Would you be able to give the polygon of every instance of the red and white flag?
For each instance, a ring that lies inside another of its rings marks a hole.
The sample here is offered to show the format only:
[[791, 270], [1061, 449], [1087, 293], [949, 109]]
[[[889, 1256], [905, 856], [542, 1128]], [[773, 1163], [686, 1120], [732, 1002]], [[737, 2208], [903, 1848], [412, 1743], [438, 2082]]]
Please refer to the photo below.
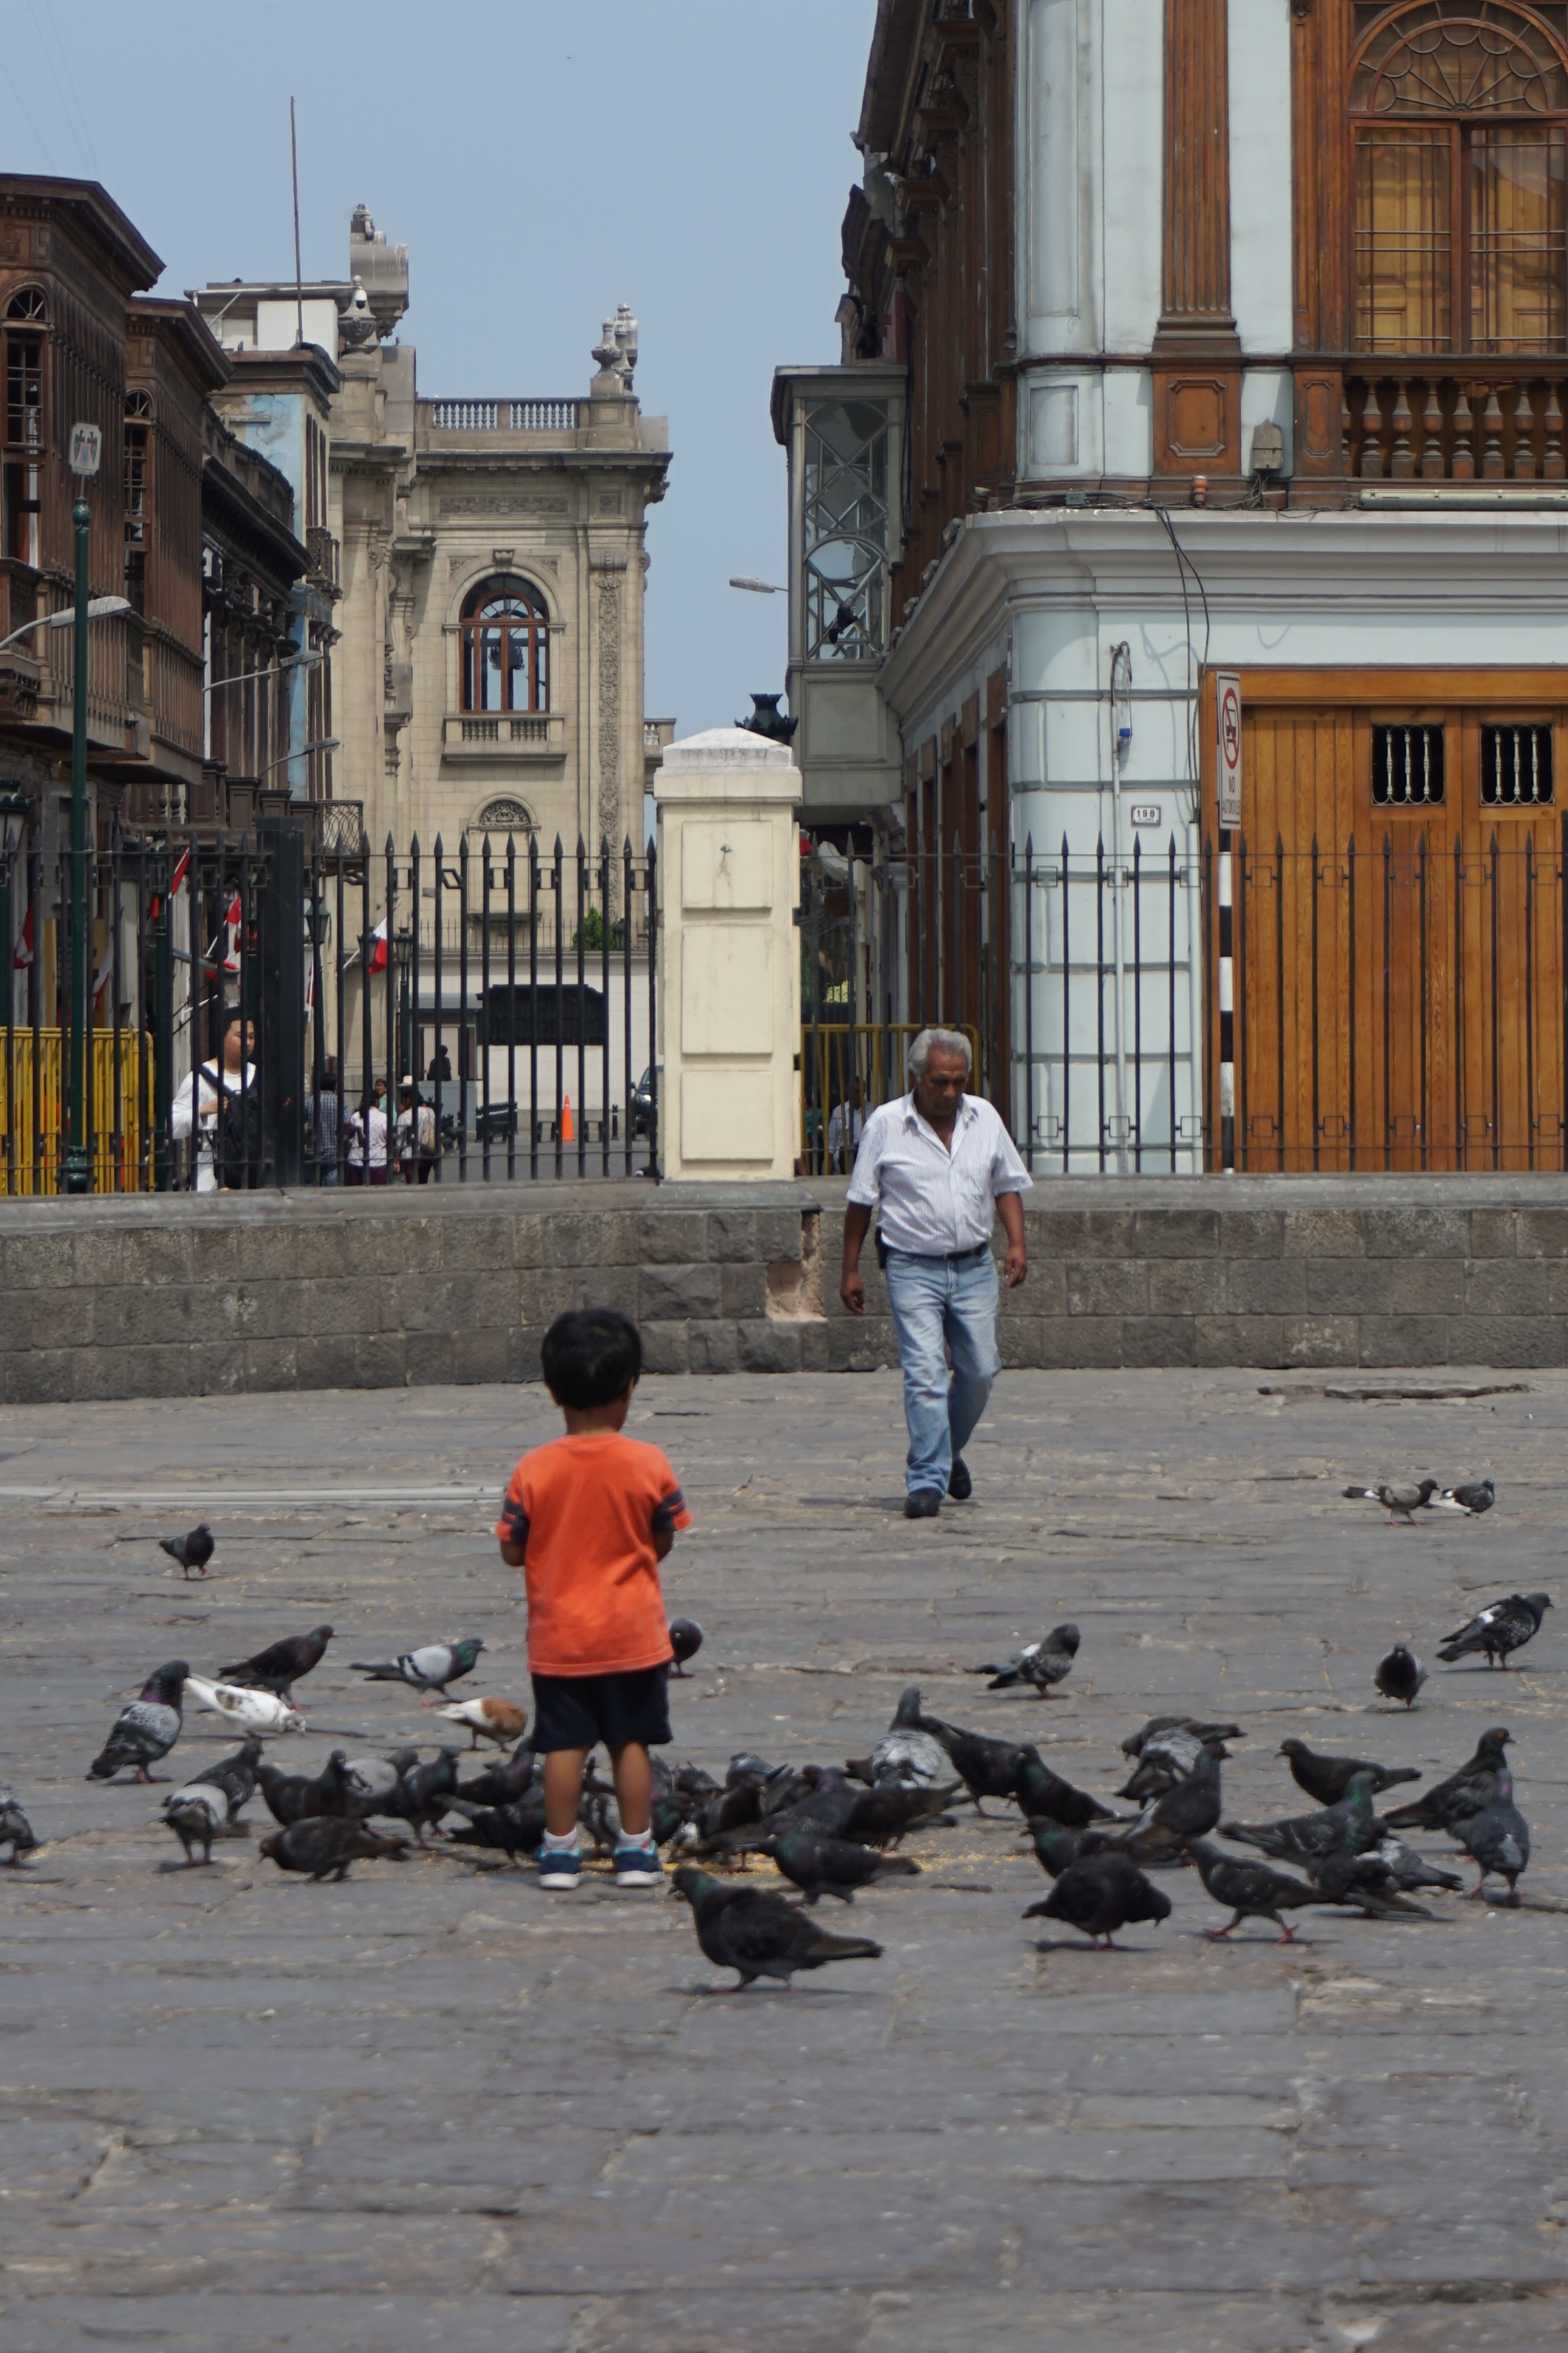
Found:
[[22, 931], [14, 947], [12, 962], [15, 969], [25, 970], [31, 966], [34, 961], [34, 906], [30, 902], [27, 906]]
[[182, 852], [171, 877], [168, 894], [171, 900], [177, 894], [185, 881], [190, 867], [190, 851], [188, 847]]
[[111, 936], [106, 943], [101, 960], [93, 980], [92, 996], [95, 1008], [107, 987], [113, 971], [114, 956], [114, 944]]
[[385, 970], [388, 961], [388, 921], [384, 916], [371, 934], [373, 948], [367, 970], [373, 976]]
[[226, 973], [237, 974], [240, 971], [240, 935], [243, 921], [243, 909], [240, 896], [237, 892], [225, 916], [225, 926], [226, 936], [223, 967]]

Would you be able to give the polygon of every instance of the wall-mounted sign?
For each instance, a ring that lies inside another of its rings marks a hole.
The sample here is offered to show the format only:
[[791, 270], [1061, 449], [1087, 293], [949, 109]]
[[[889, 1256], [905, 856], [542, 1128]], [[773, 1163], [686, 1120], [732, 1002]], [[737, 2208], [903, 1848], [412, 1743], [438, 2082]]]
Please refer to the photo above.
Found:
[[1217, 738], [1217, 822], [1221, 830], [1239, 828], [1241, 823], [1242, 757], [1240, 678], [1237, 674], [1217, 673], [1216, 678]]
[[1130, 810], [1131, 821], [1135, 828], [1155, 828], [1162, 822], [1163, 811], [1159, 804], [1132, 804]]
[[71, 427], [68, 446], [68, 463], [70, 471], [80, 477], [94, 477], [99, 473], [101, 452], [101, 432], [98, 427], [89, 423], [76, 423]]

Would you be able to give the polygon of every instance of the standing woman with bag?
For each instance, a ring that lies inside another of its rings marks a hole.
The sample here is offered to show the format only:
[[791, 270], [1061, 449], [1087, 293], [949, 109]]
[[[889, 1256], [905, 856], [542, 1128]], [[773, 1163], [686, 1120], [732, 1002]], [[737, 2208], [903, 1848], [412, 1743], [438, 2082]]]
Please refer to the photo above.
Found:
[[[247, 1181], [246, 1169], [226, 1165], [232, 1159], [246, 1161], [257, 1156], [249, 1149], [218, 1152], [220, 1116], [228, 1131], [247, 1124], [259, 1130], [256, 1065], [248, 1059], [255, 1048], [255, 1023], [245, 1019], [237, 1007], [225, 1013], [220, 1064], [208, 1060], [187, 1075], [175, 1092], [171, 1108], [171, 1132], [176, 1142], [196, 1136], [194, 1189], [206, 1194], [219, 1189], [220, 1175], [225, 1187]], [[220, 1173], [219, 1158], [226, 1162]]]

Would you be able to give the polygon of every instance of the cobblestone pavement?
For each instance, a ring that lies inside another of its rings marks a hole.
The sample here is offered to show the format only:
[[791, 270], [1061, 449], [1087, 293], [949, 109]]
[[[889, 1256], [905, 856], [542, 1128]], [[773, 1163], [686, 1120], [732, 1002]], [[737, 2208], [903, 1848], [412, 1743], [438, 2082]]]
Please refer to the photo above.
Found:
[[[1006, 1375], [972, 1452], [976, 1500], [913, 1527], [900, 1517], [901, 1425], [892, 1377], [647, 1382], [632, 1426], [672, 1455], [698, 1516], [668, 1570], [670, 1602], [703, 1620], [708, 1644], [676, 1700], [677, 1750], [718, 1769], [741, 1745], [802, 1760], [860, 1752], [911, 1679], [946, 1716], [1036, 1736], [1071, 1778], [1108, 1794], [1125, 1772], [1119, 1739], [1156, 1709], [1233, 1712], [1249, 1732], [1226, 1776], [1228, 1809], [1252, 1817], [1302, 1809], [1275, 1749], [1281, 1736], [1446, 1771], [1490, 1722], [1509, 1724], [1537, 1853], [1519, 1913], [1441, 1896], [1430, 1926], [1310, 1915], [1300, 1947], [1202, 1940], [1217, 1917], [1190, 1873], [1168, 1875], [1174, 1915], [1105, 1957], [1019, 1919], [1045, 1884], [1013, 1821], [973, 1823], [915, 1841], [926, 1875], [863, 1895], [851, 1922], [886, 1945], [886, 1959], [721, 1999], [680, 1904], [595, 1885], [564, 1901], [458, 1852], [362, 1868], [341, 1888], [282, 1878], [239, 1842], [187, 1873], [147, 1790], [82, 1778], [119, 1700], [171, 1654], [207, 1669], [324, 1616], [339, 1630], [288, 1761], [319, 1765], [331, 1746], [429, 1737], [433, 1719], [400, 1691], [355, 1684], [347, 1660], [466, 1630], [489, 1641], [479, 1688], [523, 1692], [522, 1619], [489, 1530], [510, 1462], [555, 1426], [541, 1391], [481, 1389], [9, 1410], [0, 1426], [0, 1766], [49, 1843], [26, 1872], [0, 1872], [0, 2337], [10, 2353], [106, 2344], [485, 2353], [1278, 2353], [1377, 2345], [1397, 2353], [1529, 2353], [1568, 2345], [1567, 1595], [1568, 1376], [1164, 1373]], [[1425, 1652], [1486, 1595], [1540, 1585], [1561, 1602], [1520, 1675], [1437, 1669], [1413, 1716], [1375, 1703], [1370, 1667], [1397, 1633]], [[1337, 1496], [1346, 1478], [1430, 1469], [1497, 1477], [1491, 1517], [1397, 1531]], [[960, 1670], [1069, 1614], [1084, 1631], [1078, 1668], [1058, 1702], [988, 1695]], [[220, 1538], [211, 1583], [186, 1588], [151, 1540], [205, 1515]], [[208, 1761], [230, 1743], [193, 1713], [175, 1758]]]

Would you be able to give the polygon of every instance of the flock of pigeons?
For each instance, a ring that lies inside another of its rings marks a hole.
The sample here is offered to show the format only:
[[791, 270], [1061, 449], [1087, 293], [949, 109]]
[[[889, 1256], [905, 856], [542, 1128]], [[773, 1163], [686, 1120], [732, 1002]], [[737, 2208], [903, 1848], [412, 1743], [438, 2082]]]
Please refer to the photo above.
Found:
[[[1313, 1810], [1263, 1823], [1225, 1818], [1220, 1770], [1243, 1726], [1179, 1715], [1154, 1717], [1121, 1744], [1132, 1769], [1116, 1796], [1139, 1809], [1125, 1814], [1057, 1775], [1034, 1742], [993, 1737], [928, 1715], [911, 1686], [868, 1755], [837, 1765], [775, 1765], [751, 1752], [735, 1756], [721, 1784], [699, 1767], [654, 1758], [654, 1837], [676, 1863], [671, 1886], [691, 1907], [702, 1953], [737, 1972], [736, 1988], [843, 1960], [881, 1957], [874, 1940], [832, 1934], [815, 1917], [817, 1901], [921, 1873], [901, 1844], [913, 1834], [955, 1826], [957, 1806], [1010, 1803], [1052, 1887], [1023, 1915], [1068, 1925], [1107, 1950], [1123, 1927], [1165, 1919], [1173, 1906], [1150, 1873], [1189, 1864], [1228, 1919], [1208, 1935], [1226, 1940], [1248, 1918], [1264, 1918], [1292, 1942], [1289, 1914], [1323, 1905], [1381, 1920], [1433, 1917], [1418, 1894], [1462, 1887], [1459, 1875], [1415, 1852], [1405, 1831], [1445, 1831], [1479, 1867], [1473, 1897], [1499, 1875], [1512, 1904], [1530, 1855], [1530, 1831], [1514, 1800], [1506, 1727], [1484, 1731], [1472, 1757], [1436, 1788], [1380, 1815], [1373, 1801], [1420, 1771], [1317, 1752], [1292, 1737], [1279, 1750]], [[245, 1733], [241, 1746], [172, 1790], [161, 1808], [190, 1865], [209, 1862], [215, 1841], [248, 1834], [241, 1811], [258, 1791], [278, 1827], [258, 1851], [283, 1870], [342, 1881], [353, 1862], [399, 1857], [434, 1834], [521, 1862], [539, 1852], [545, 1827], [542, 1774], [521, 1705], [498, 1697], [452, 1699], [450, 1686], [472, 1672], [486, 1646], [477, 1636], [351, 1665], [370, 1683], [396, 1683], [468, 1732], [470, 1757], [482, 1739], [505, 1752], [465, 1777], [458, 1746], [353, 1756], [334, 1748], [319, 1774], [289, 1773], [266, 1758], [265, 1738], [304, 1728], [293, 1687], [321, 1663], [335, 1630], [321, 1624], [204, 1677], [178, 1659], [159, 1668], [117, 1717], [88, 1778], [106, 1781], [127, 1770], [142, 1784], [179, 1740], [187, 1696]], [[1477, 1654], [1501, 1667], [1538, 1632], [1551, 1597], [1539, 1593], [1494, 1601], [1441, 1643], [1445, 1662]], [[1079, 1628], [1067, 1622], [1008, 1656], [972, 1669], [994, 1691], [1029, 1689], [1048, 1701], [1070, 1674], [1081, 1643]], [[1442, 1490], [1431, 1482], [1344, 1491], [1381, 1502], [1396, 1522], [1429, 1507], [1483, 1513], [1495, 1501], [1491, 1483]], [[1373, 1671], [1384, 1696], [1414, 1706], [1427, 1672], [1408, 1646], [1397, 1643]], [[589, 1769], [581, 1816], [599, 1854], [613, 1849], [620, 1828], [613, 1789]], [[0, 1858], [18, 1863], [39, 1844], [16, 1798], [0, 1789]], [[205, 1576], [215, 1547], [205, 1525], [163, 1548]], [[702, 1629], [683, 1618], [669, 1625], [678, 1676], [703, 1643]], [[746, 1872], [760, 1853], [804, 1899], [794, 1903]]]

